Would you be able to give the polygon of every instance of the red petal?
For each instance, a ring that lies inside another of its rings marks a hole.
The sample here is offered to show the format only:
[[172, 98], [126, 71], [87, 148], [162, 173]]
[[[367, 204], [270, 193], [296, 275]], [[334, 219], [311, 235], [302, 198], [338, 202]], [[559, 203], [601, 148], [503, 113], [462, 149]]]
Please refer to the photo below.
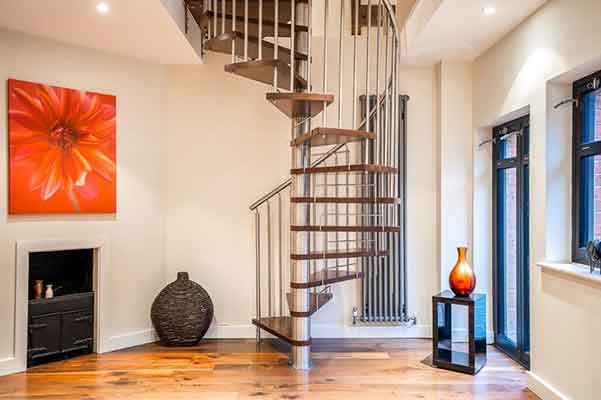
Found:
[[43, 121], [35, 118], [30, 114], [23, 111], [17, 110], [9, 110], [8, 114], [10, 121], [18, 123], [20, 125], [24, 128], [34, 131], [46, 131], [46, 126]]
[[115, 164], [113, 160], [112, 160], [99, 150], [85, 146], [78, 146], [78, 148], [87, 161], [92, 167], [92, 169], [106, 180], [111, 182], [115, 173]]
[[39, 123], [43, 124], [47, 130], [51, 122], [51, 117], [47, 111], [43, 107], [39, 99], [35, 99], [22, 89], [18, 88], [14, 88], [13, 92], [25, 107], [27, 112], [35, 119], [39, 121]]

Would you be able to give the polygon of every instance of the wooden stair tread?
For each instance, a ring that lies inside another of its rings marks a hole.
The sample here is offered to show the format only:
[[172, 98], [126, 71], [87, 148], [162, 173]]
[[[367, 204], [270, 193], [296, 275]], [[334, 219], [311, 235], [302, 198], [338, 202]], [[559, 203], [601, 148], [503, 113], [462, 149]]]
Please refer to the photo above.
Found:
[[[232, 50], [231, 40], [236, 40], [235, 54], [240, 57], [244, 57], [244, 33], [236, 31], [228, 31], [208, 40], [205, 45], [206, 50], [227, 54], [231, 54]], [[258, 59], [259, 47], [260, 42], [263, 48], [262, 55], [262, 59], [273, 59], [275, 55], [275, 45], [264, 40], [259, 40], [258, 37], [248, 35], [248, 57], [251, 59]], [[290, 64], [291, 56], [291, 50], [282, 46], [278, 46], [278, 58], [286, 64]], [[294, 53], [297, 60], [306, 60], [308, 55], [297, 52]]]
[[357, 279], [361, 279], [363, 276], [363, 272], [353, 271], [348, 271], [342, 267], [338, 272], [334, 269], [329, 269], [310, 274], [308, 283], [301, 283], [291, 282], [290, 287], [300, 289], [317, 287], [340, 282]]
[[310, 345], [310, 341], [295, 341], [292, 337], [292, 317], [266, 317], [268, 318], [253, 319], [252, 323], [258, 327], [279, 338], [293, 345], [302, 346]]
[[359, 232], [376, 233], [380, 232], [389, 233], [395, 233], [400, 232], [400, 228], [392, 226], [340, 226], [326, 225], [322, 226], [318, 225], [291, 225], [290, 230], [294, 232]]
[[[310, 316], [321, 308], [333, 298], [333, 293], [326, 292], [324, 293], [309, 293], [310, 299], [310, 311], [307, 313], [302, 313], [296, 312], [291, 311], [291, 314], [295, 314], [295, 316]], [[287, 293], [286, 295], [289, 308], [291, 308], [292, 300], [292, 293]]]
[[[222, 12], [214, 12], [209, 10], [195, 15], [195, 18], [199, 26], [204, 27], [208, 27], [208, 23], [212, 23], [212, 18], [218, 18], [218, 29], [221, 29], [221, 18], [223, 14]], [[273, 37], [275, 34], [275, 21], [263, 18], [262, 37]], [[281, 21], [277, 24], [278, 28], [278, 36], [283, 38], [286, 37], [290, 37], [292, 32], [292, 25], [288, 22]], [[248, 17], [248, 32], [250, 36], [259, 36], [259, 18]], [[245, 20], [243, 15], [237, 14], [236, 17], [236, 24], [235, 31], [244, 32], [244, 26]], [[233, 14], [225, 14], [226, 26], [230, 29], [232, 29], [232, 24]], [[304, 25], [295, 24], [295, 32], [308, 32], [308, 27]]]
[[310, 132], [295, 139], [291, 142], [291, 146], [298, 146], [308, 142], [313, 146], [334, 145], [348, 143], [368, 139], [372, 140], [376, 139], [376, 134], [369, 132], [349, 129], [331, 128], [317, 127]]
[[[277, 66], [278, 78], [278, 87], [287, 90], [290, 88], [290, 75], [291, 71], [290, 66], [279, 59], [263, 59], [257, 60], [234, 63], [225, 66], [225, 71], [253, 80], [267, 84], [273, 85], [274, 77], [274, 71]], [[296, 78], [295, 88], [306, 89], [307, 83], [300, 75], [296, 74]]]
[[291, 118], [300, 118], [313, 117], [320, 113], [325, 107], [334, 101], [334, 95], [328, 94], [305, 92], [301, 93], [297, 92], [289, 92], [285, 93], [275, 92], [267, 93], [266, 98], [269, 101], [277, 108], [286, 115]]
[[351, 164], [349, 165], [327, 166], [318, 167], [298, 168], [291, 169], [291, 174], [294, 175], [327, 173], [348, 172], [358, 172], [381, 173], [390, 173], [392, 174], [397, 173], [397, 168], [382, 165], [372, 164]]
[[397, 204], [401, 201], [399, 199], [392, 197], [323, 197], [291, 197], [290, 199], [291, 203], [320, 203], [343, 204]]
[[322, 251], [311, 252], [307, 254], [291, 254], [291, 259], [296, 261], [305, 260], [339, 259], [366, 257], [386, 256], [390, 253], [386, 250], [364, 249], [352, 249], [348, 250], [329, 250], [324, 252]]

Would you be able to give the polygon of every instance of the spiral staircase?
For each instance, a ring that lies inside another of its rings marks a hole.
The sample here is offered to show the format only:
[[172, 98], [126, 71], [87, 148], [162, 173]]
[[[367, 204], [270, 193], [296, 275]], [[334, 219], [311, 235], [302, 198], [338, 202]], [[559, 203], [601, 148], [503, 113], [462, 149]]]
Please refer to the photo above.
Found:
[[[224, 71], [266, 84], [266, 100], [291, 119], [291, 178], [251, 205], [256, 225], [256, 318], [251, 322], [256, 325], [259, 342], [262, 329], [291, 345], [291, 365], [297, 369], [310, 369], [311, 316], [333, 299], [332, 285], [346, 281], [361, 279], [387, 260], [397, 260], [404, 256], [399, 250], [399, 244], [404, 242], [403, 174], [404, 146], [399, 130], [399, 97], [396, 77], [399, 60], [399, 37], [394, 9], [388, 0], [361, 2], [352, 0], [186, 0], [186, 8], [204, 33], [203, 51], [206, 58], [213, 52], [231, 54], [231, 61]], [[289, 221], [285, 220], [283, 202], [289, 207]], [[290, 236], [289, 244], [284, 238], [285, 230]], [[266, 236], [268, 245], [266, 251], [262, 245]]]

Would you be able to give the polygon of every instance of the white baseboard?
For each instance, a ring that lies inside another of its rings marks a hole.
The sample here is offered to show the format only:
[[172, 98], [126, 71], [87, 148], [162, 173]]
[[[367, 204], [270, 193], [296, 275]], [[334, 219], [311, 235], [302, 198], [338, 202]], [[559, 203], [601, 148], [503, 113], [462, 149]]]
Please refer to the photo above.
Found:
[[110, 352], [118, 350], [141, 345], [154, 342], [158, 340], [157, 336], [154, 329], [147, 329], [139, 331], [130, 332], [123, 334], [109, 337], [106, 344], [99, 352], [102, 353]]
[[17, 373], [23, 371], [23, 366], [19, 365], [16, 358], [12, 357], [0, 359], [0, 376], [3, 376]]
[[408, 327], [403, 326], [377, 325], [345, 325], [335, 324], [313, 323], [311, 327], [311, 336], [314, 338], [432, 338], [432, 331], [430, 325], [416, 325]]
[[[364, 325], [350, 326], [335, 324], [313, 323], [311, 329], [312, 338], [431, 338], [431, 327], [428, 325], [418, 325], [410, 327], [394, 326], [368, 326]], [[213, 324], [205, 336], [205, 338], [212, 339], [252, 339], [256, 337], [256, 327], [251, 324], [229, 325], [226, 324], [220, 325]], [[271, 337], [267, 333], [262, 332], [262, 337]]]
[[246, 339], [255, 338], [256, 334], [256, 327], [251, 324], [212, 324], [205, 336], [205, 338], [210, 339]]
[[532, 372], [528, 370], [528, 378], [527, 387], [538, 396], [543, 400], [569, 400], [569, 398], [561, 393], [547, 382]]

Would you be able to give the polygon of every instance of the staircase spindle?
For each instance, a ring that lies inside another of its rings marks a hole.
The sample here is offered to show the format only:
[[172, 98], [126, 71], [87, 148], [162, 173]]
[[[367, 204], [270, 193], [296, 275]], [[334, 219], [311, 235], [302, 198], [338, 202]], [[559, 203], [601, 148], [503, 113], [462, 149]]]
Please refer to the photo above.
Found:
[[222, 34], [226, 33], [225, 32], [226, 22], [226, 0], [222, 0], [222, 5], [221, 26]]
[[376, 163], [381, 163], [382, 159], [382, 154], [383, 148], [382, 135], [380, 123], [379, 98], [380, 88], [380, 52], [381, 48], [380, 43], [381, 31], [380, 27], [381, 23], [381, 3], [382, 2], [378, 1], [377, 6], [377, 23], [378, 25], [376, 29], [376, 60], [375, 73], [376, 89], [375, 93], [376, 99], [376, 113], [375, 117], [376, 121], [376, 131], [377, 137], [376, 141], [377, 145], [376, 152]]
[[307, 9], [307, 15], [305, 19], [308, 28], [307, 39], [307, 54], [309, 55], [309, 59], [306, 61], [307, 65], [306, 82], [307, 80], [307, 90], [310, 91], [312, 90], [311, 78], [312, 74], [311, 67], [312, 43], [312, 15], [313, 9], [312, 4], [312, 0], [308, 0]]
[[282, 240], [283, 236], [282, 209], [282, 200], [281, 193], [278, 193], [278, 261], [279, 269], [278, 273], [279, 285], [279, 315], [282, 316], [284, 315], [283, 302], [284, 293], [283, 278], [283, 263]]
[[[260, 224], [260, 212], [257, 207], [255, 214], [255, 244], [256, 246], [255, 250], [256, 254], [256, 318], [259, 320], [261, 317], [261, 254], [261, 243], [260, 239], [261, 235]], [[257, 342], [260, 343], [261, 337], [260, 329], [261, 328], [257, 327], [256, 334]]]
[[[279, 40], [279, 0], [274, 0], [274, 24], [275, 22], [274, 29], [274, 59], [278, 60]], [[274, 72], [273, 83], [274, 91], [278, 92], [278, 64], [277, 61], [275, 65]]]
[[345, 0], [341, 0], [340, 3], [339, 33], [339, 46], [338, 69], [339, 74], [338, 79], [338, 95], [337, 99], [338, 105], [338, 128], [340, 128], [342, 124], [343, 108], [343, 76], [344, 46], [344, 38], [345, 4]]
[[248, 16], [249, 10], [248, 1], [250, 0], [244, 0], [244, 60], [248, 62]]
[[272, 260], [271, 229], [272, 231], [271, 222], [271, 211], [270, 200], [267, 203], [267, 268], [268, 290], [268, 316], [271, 317], [273, 316], [272, 307], [273, 302], [272, 299], [272, 294], [273, 290], [272, 285], [273, 278], [272, 265]]
[[218, 35], [217, 33], [218, 31], [218, 26], [217, 24], [219, 13], [218, 5], [217, 0], [213, 0], [213, 11], [214, 9], [213, 18], [213, 32], [215, 37], [219, 36]]
[[357, 123], [357, 40], [360, 33], [359, 24], [359, 0], [355, 0], [355, 9], [354, 22], [355, 31], [353, 37], [353, 66], [352, 70], [353, 76], [353, 95], [352, 102], [353, 106], [352, 111], [352, 126], [355, 130]]
[[291, 46], [290, 65], [290, 91], [293, 92], [295, 91], [295, 72], [296, 40], [295, 30], [296, 22], [296, 9], [295, 0], [291, 0], [291, 38], [290, 42]]
[[[232, 0], [232, 34], [235, 35], [237, 31], [237, 19], [236, 0]], [[231, 51], [232, 63], [236, 63], [236, 41], [237, 40], [233, 39], [231, 45]]]
[[[324, 0], [324, 19], [323, 50], [323, 87], [322, 93], [327, 93], [327, 69], [328, 61], [327, 63], [328, 51], [328, 30], [329, 8], [329, 0]], [[324, 109], [322, 113], [322, 126], [327, 127], [327, 115], [326, 106], [324, 102]]]
[[262, 44], [263, 32], [263, 0], [259, 0], [258, 7], [259, 7], [258, 14], [259, 23], [258, 30], [258, 60], [262, 59], [263, 43]]

